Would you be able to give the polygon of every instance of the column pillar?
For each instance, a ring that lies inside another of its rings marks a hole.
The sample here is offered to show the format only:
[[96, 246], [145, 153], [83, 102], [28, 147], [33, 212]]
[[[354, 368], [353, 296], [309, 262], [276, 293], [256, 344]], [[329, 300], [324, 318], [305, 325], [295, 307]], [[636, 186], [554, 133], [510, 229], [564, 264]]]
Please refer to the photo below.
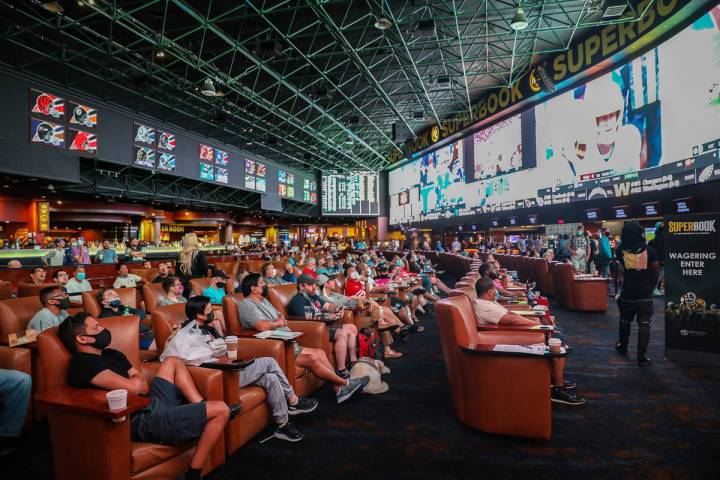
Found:
[[225, 242], [230, 244], [233, 240], [233, 224], [229, 222], [228, 222], [226, 226], [225, 235]]
[[157, 218], [153, 218], [153, 241], [154, 241], [156, 245], [160, 245], [161, 241], [161, 219], [156, 217]]

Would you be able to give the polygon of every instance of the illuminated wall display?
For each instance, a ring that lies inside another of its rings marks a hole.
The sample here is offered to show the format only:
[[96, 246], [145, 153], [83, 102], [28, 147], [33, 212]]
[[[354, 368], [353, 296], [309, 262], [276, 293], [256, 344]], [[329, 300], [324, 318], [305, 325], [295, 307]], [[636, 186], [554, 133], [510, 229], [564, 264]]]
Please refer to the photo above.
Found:
[[364, 171], [356, 171], [349, 174], [332, 171], [322, 173], [322, 215], [351, 215], [374, 216], [379, 215], [379, 176], [376, 172]]

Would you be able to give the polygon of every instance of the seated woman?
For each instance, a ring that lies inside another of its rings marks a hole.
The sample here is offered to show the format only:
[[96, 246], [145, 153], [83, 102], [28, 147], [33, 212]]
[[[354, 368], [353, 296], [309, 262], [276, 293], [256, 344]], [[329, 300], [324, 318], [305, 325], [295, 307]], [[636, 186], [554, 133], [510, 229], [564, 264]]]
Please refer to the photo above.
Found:
[[139, 324], [140, 334], [140, 349], [155, 351], [154, 331], [143, 323], [147, 315], [144, 310], [130, 307], [123, 304], [117, 292], [113, 289], [107, 289], [101, 288], [97, 293], [97, 300], [101, 307], [101, 311], [98, 318], [104, 318], [117, 316], [134, 315], [138, 316], [140, 320]]
[[277, 272], [274, 265], [269, 262], [267, 262], [262, 265], [261, 269], [261, 273], [266, 285], [281, 285], [289, 283], [282, 278], [277, 276]]
[[[238, 312], [243, 328], [253, 329], [258, 331], [273, 330], [289, 331], [286, 320], [272, 305], [266, 298], [268, 288], [260, 274], [251, 272], [243, 281], [242, 290], [245, 299], [238, 304]], [[366, 376], [358, 379], [344, 379], [336, 374], [324, 351], [316, 348], [304, 347], [295, 342], [294, 346], [295, 362], [298, 367], [309, 369], [317, 377], [332, 384], [336, 397], [336, 401], [339, 405], [344, 402], [360, 391], [368, 384], [370, 379]]]
[[[387, 266], [383, 264], [377, 268], [378, 276], [372, 275], [369, 268], [365, 263], [360, 262], [356, 268], [361, 277], [366, 280], [366, 292], [373, 294], [384, 294], [392, 291], [390, 279], [387, 273]], [[417, 332], [423, 332], [425, 328], [416, 323], [416, 319], [413, 319], [408, 302], [395, 295], [389, 297], [389, 305], [391, 312], [397, 316], [404, 324], [413, 327], [411, 330]], [[402, 340], [406, 340], [407, 334], [400, 332]]]
[[[314, 411], [318, 404], [317, 400], [297, 397], [287, 378], [273, 357], [260, 357], [240, 372], [239, 381], [239, 388], [255, 385], [264, 389], [267, 396], [266, 400], [272, 412], [273, 417], [276, 423], [275, 437], [290, 442], [297, 442], [305, 438], [296, 428], [289, 423], [289, 415], [295, 415]], [[212, 327], [215, 312], [212, 307], [209, 298], [204, 296], [195, 296], [188, 301], [185, 310], [188, 319], [181, 327], [187, 326], [190, 322], [195, 322], [195, 327], [202, 334], [208, 336], [212, 339], [224, 338], [221, 332]], [[174, 334], [167, 342], [174, 342]]]
[[159, 307], [187, 302], [187, 299], [183, 296], [184, 288], [178, 277], [169, 277], [162, 282], [162, 287], [166, 295], [158, 302], [157, 306]]

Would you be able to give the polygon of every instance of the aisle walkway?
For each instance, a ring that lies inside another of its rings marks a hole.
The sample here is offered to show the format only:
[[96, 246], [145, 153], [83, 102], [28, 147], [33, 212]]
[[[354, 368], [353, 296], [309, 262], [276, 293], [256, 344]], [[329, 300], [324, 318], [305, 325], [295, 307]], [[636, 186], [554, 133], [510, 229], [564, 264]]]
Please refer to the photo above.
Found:
[[720, 473], [720, 372], [700, 366], [683, 366], [662, 360], [661, 304], [657, 302], [651, 350], [654, 366], [640, 369], [634, 361], [617, 356], [611, 346], [615, 339], [616, 309], [613, 302], [609, 314], [571, 314], [554, 307], [576, 349], [571, 359], [568, 376], [577, 381], [579, 390], [588, 400], [585, 407], [553, 406], [553, 437], [550, 443], [486, 435], [461, 426], [452, 415], [444, 365], [434, 318], [425, 317], [426, 333], [415, 335], [409, 344], [398, 348], [406, 353], [404, 358], [388, 362], [393, 372], [386, 377], [391, 391], [379, 396], [363, 396], [343, 406], [336, 406], [328, 388], [319, 391], [320, 407], [313, 415], [297, 418], [296, 424], [309, 438], [293, 446], [274, 439], [263, 445], [252, 441], [210, 478], [215, 479], [258, 478], [423, 478], [543, 478], [547, 477], [596, 478], [717, 478]]

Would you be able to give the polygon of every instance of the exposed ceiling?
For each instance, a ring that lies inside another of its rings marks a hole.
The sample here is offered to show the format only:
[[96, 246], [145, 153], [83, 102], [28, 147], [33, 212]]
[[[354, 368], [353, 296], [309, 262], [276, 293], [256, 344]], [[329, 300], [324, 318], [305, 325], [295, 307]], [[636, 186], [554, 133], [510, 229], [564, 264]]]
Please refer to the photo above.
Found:
[[[522, 3], [529, 27], [516, 33], [509, 25], [518, 8], [515, 2], [499, 0], [288, 0], [284, 1], [236, 0], [153, 0], [116, 2], [101, 0], [0, 0], [0, 63], [53, 81], [62, 85], [132, 109], [263, 156], [279, 163], [303, 169], [380, 169], [386, 166], [386, 154], [399, 145], [392, 140], [393, 123], [415, 132], [454, 113], [468, 110], [470, 101], [490, 89], [512, 84], [541, 56], [566, 49], [573, 39], [614, 20], [603, 19], [599, 0], [529, 0]], [[225, 96], [205, 96], [199, 91], [208, 77]], [[382, 31], [374, 26], [380, 16], [388, 19], [390, 27]]]

